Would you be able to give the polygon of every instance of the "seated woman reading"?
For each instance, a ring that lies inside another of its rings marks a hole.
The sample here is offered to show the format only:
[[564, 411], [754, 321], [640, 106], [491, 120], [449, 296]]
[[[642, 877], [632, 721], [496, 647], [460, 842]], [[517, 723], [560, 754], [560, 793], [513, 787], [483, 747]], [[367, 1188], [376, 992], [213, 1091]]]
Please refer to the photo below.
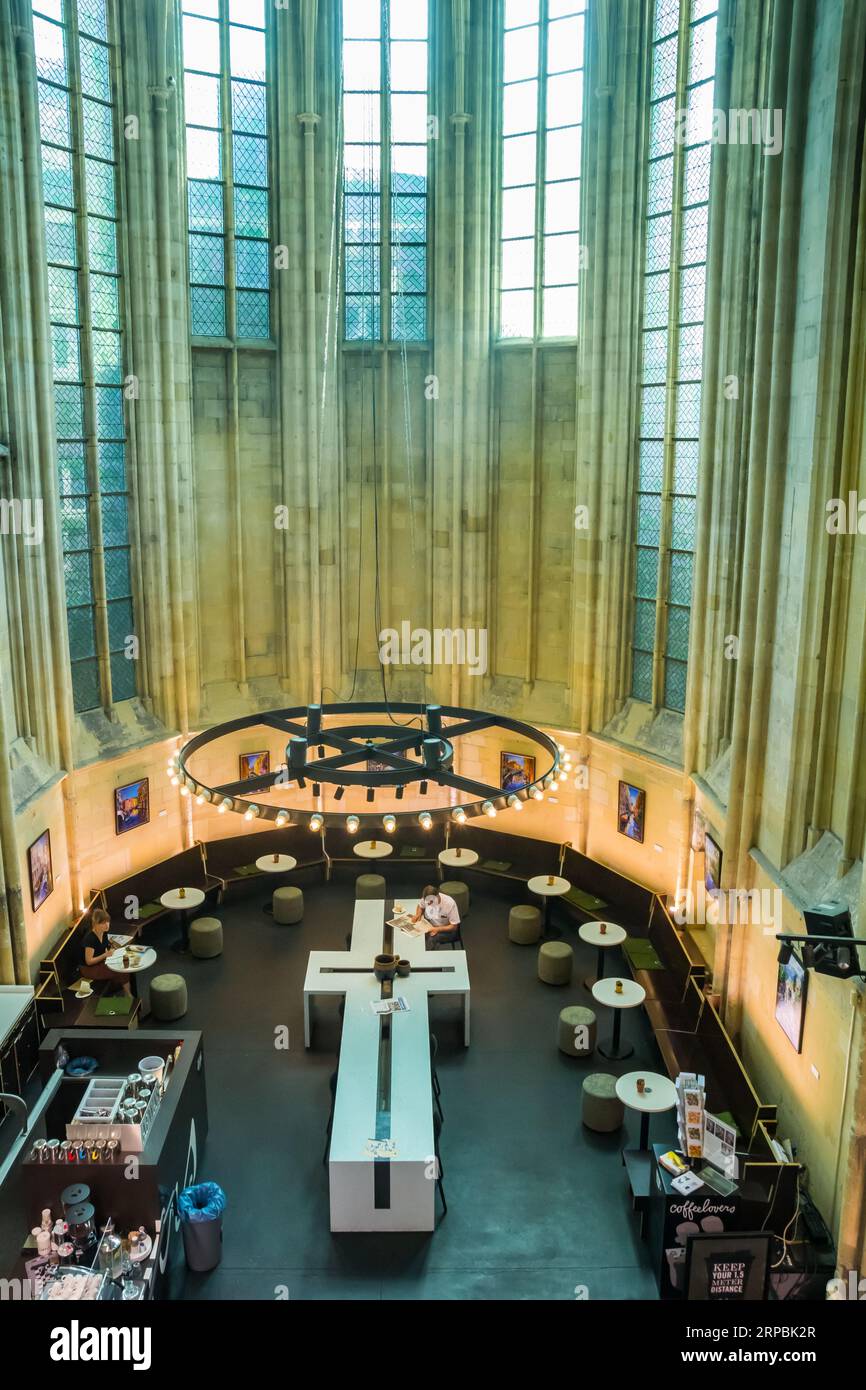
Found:
[[85, 979], [110, 980], [122, 986], [124, 994], [130, 995], [131, 991], [129, 974], [111, 968], [106, 962], [113, 949], [105, 940], [110, 924], [109, 913], [99, 907], [92, 913], [90, 927], [83, 940], [83, 959], [80, 972]]

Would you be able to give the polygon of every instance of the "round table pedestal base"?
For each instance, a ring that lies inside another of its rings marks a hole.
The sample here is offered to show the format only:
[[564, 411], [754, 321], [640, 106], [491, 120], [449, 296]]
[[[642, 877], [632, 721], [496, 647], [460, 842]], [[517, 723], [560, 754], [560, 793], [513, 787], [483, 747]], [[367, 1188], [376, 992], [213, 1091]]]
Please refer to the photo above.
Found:
[[622, 1043], [617, 1046], [613, 1042], [606, 1045], [598, 1045], [597, 1050], [599, 1054], [608, 1060], [623, 1060], [633, 1055], [634, 1051], [634, 1047], [629, 1043]]

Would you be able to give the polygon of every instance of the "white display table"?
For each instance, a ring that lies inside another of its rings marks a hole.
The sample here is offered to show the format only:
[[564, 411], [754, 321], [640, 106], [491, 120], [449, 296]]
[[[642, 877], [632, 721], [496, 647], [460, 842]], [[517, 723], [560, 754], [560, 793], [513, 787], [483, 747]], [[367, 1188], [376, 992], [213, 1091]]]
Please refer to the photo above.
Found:
[[476, 852], [470, 849], [456, 847], [443, 850], [439, 852], [438, 859], [440, 864], [450, 868], [471, 868], [478, 862], [479, 856]]
[[[649, 1128], [650, 1115], [663, 1112], [675, 1108], [677, 1101], [676, 1088], [669, 1078], [651, 1071], [635, 1071], [621, 1076], [617, 1079], [615, 1087], [617, 1095], [624, 1105], [641, 1113], [640, 1151], [648, 1150]], [[637, 1082], [640, 1078], [645, 1082], [644, 1093], [638, 1091]]]
[[290, 855], [280, 854], [276, 855], [270, 854], [258, 858], [255, 862], [257, 867], [264, 873], [283, 873], [288, 872], [295, 868], [298, 861]]
[[554, 875], [545, 874], [532, 877], [528, 881], [527, 887], [531, 893], [543, 897], [543, 929], [546, 933], [548, 922], [550, 898], [561, 896], [570, 890], [571, 884], [567, 879]]
[[187, 887], [182, 889], [170, 890], [161, 895], [160, 902], [167, 909], [180, 913], [181, 937], [173, 945], [173, 949], [180, 953], [187, 953], [189, 949], [189, 920], [188, 913], [203, 903], [206, 897], [202, 890]]
[[[602, 979], [604, 975], [604, 951], [620, 945], [627, 939], [627, 933], [622, 927], [614, 923], [592, 921], [582, 924], [578, 929], [578, 936], [584, 942], [597, 948], [598, 954], [596, 979]], [[590, 990], [595, 982], [591, 977], [586, 977], [583, 982], [585, 987]], [[604, 927], [605, 931], [600, 930]]]
[[[610, 1060], [621, 1060], [631, 1055], [635, 1048], [630, 1044], [621, 1045], [621, 1023], [623, 1010], [640, 1006], [645, 998], [645, 989], [632, 980], [619, 980], [611, 977], [596, 981], [592, 988], [592, 995], [596, 1001], [614, 1010], [613, 1034], [610, 1044], [606, 1046], [598, 1045], [598, 1053]], [[621, 991], [617, 992], [616, 985], [621, 984]]]
[[393, 845], [383, 840], [378, 839], [374, 841], [362, 841], [353, 845], [353, 851], [357, 856], [373, 860], [390, 856], [393, 851]]
[[[425, 953], [423, 936], [411, 937], [397, 929], [387, 929], [387, 943], [393, 934], [393, 953], [413, 962], [412, 975], [393, 979], [392, 996], [407, 999], [409, 1011], [385, 1016], [375, 1015], [370, 1007], [385, 991], [372, 972], [373, 956], [382, 952], [386, 942], [386, 903], [364, 900], [355, 904], [351, 951], [311, 953], [304, 988], [305, 1046], [310, 1046], [309, 998], [318, 993], [346, 995], [329, 1158], [331, 1231], [428, 1231], [434, 1229], [436, 1184], [428, 1177], [434, 1153], [428, 998], [432, 994], [460, 993], [464, 995], [465, 1043], [469, 1043], [469, 981], [465, 952]], [[394, 1145], [391, 1157], [376, 1157], [376, 1141]]]

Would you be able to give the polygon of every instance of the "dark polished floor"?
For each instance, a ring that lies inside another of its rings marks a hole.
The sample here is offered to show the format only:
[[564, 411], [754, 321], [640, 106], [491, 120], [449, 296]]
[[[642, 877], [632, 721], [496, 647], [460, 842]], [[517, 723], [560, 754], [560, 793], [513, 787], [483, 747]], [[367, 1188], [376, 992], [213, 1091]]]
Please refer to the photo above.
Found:
[[[593, 968], [595, 953], [578, 941], [576, 927], [554, 914], [549, 934], [569, 940], [575, 951], [574, 985], [565, 989], [543, 985], [536, 976], [537, 947], [518, 947], [507, 940], [507, 911], [516, 894], [476, 883], [464, 931], [472, 989], [472, 1046], [463, 1049], [459, 1001], [432, 1002], [445, 1116], [441, 1147], [448, 1211], [431, 1235], [331, 1235], [329, 1228], [327, 1177], [321, 1158], [338, 1037], [337, 1005], [316, 1001], [312, 1051], [303, 1047], [302, 988], [308, 954], [312, 949], [342, 949], [352, 919], [355, 875], [338, 867], [330, 886], [310, 878], [304, 883], [305, 915], [301, 926], [279, 927], [262, 910], [269, 885], [255, 884], [217, 910], [224, 924], [225, 954], [208, 962], [174, 956], [168, 947], [178, 932], [170, 921], [147, 933], [160, 952], [156, 970], [177, 970], [187, 978], [190, 1003], [183, 1025], [204, 1032], [210, 1130], [200, 1175], [220, 1182], [227, 1194], [222, 1264], [207, 1276], [175, 1269], [169, 1293], [186, 1299], [574, 1299], [577, 1286], [586, 1286], [589, 1299], [652, 1299], [657, 1291], [630, 1207], [619, 1149], [638, 1140], [638, 1117], [628, 1112], [622, 1134], [595, 1135], [580, 1125], [581, 1078], [590, 1070], [624, 1071], [661, 1065], [643, 1009], [625, 1012], [622, 1035], [635, 1043], [635, 1056], [621, 1063], [568, 1059], [556, 1049], [557, 1013], [568, 1002], [592, 1002], [578, 981]], [[404, 878], [390, 878], [389, 895], [418, 893], [428, 869], [408, 867]], [[672, 1116], [654, 1117], [652, 1138], [674, 1139]], [[289, 1050], [274, 1047], [275, 1030], [289, 1028]], [[610, 1032], [610, 1018], [601, 1017], [602, 1037]], [[615, 952], [607, 973], [623, 966]]]

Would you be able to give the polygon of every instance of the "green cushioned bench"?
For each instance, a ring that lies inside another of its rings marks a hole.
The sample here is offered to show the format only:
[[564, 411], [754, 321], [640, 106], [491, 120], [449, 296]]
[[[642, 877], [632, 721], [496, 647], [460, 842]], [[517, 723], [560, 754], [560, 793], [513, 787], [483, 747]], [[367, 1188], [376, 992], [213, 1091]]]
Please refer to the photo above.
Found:
[[511, 862], [492, 859], [482, 860], [479, 867], [486, 872], [501, 874], [506, 874], [512, 866]]
[[425, 859], [432, 859], [433, 855], [424, 846], [418, 845], [403, 844], [400, 848], [400, 858]]
[[165, 909], [161, 903], [157, 901], [152, 901], [141, 905], [138, 910], [138, 921], [145, 921], [165, 911]]
[[573, 886], [559, 900], [587, 913], [595, 913], [607, 908], [608, 904], [600, 898], [577, 887]]
[[635, 937], [629, 937], [623, 944], [622, 949], [634, 970], [643, 970], [652, 971], [665, 969], [664, 963], [658, 955], [653, 945], [647, 938]]
[[233, 873], [239, 876], [259, 876], [262, 872], [255, 863], [238, 866], [234, 868]]

